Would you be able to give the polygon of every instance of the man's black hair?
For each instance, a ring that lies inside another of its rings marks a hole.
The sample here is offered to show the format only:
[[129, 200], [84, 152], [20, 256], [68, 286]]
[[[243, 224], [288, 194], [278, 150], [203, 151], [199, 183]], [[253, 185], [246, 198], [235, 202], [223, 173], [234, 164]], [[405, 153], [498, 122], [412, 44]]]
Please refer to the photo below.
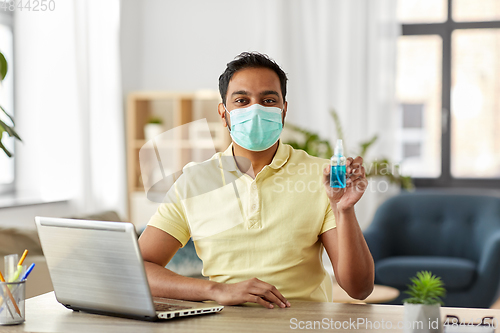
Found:
[[277, 63], [266, 55], [256, 52], [243, 52], [232, 61], [227, 64], [227, 69], [219, 76], [219, 91], [224, 105], [226, 105], [226, 98], [228, 85], [233, 75], [238, 71], [247, 68], [268, 68], [274, 71], [279, 77], [283, 101], [285, 101], [287, 76]]

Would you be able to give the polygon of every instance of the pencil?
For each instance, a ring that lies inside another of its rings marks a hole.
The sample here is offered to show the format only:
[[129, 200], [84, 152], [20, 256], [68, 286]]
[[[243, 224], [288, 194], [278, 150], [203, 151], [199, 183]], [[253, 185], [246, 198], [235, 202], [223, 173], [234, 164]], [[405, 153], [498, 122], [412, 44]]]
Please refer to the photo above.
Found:
[[6, 301], [1, 295], [0, 298], [0, 314], [3, 310], [3, 307], [2, 307], [5, 300], [5, 306], [7, 309], [11, 317], [14, 319], [14, 317], [11, 310]]
[[25, 250], [19, 261], [18, 266], [21, 266], [23, 263], [27, 255], [28, 251], [26, 248]]
[[[22, 317], [21, 313], [10, 290], [7, 285], [6, 287], [5, 285], [5, 289], [14, 306], [16, 311], [18, 314], [18, 315]], [[5, 280], [1, 272], [0, 273], [0, 280], [1, 282], [5, 282]]]
[[14, 274], [13, 274], [9, 277], [8, 275], [8, 282], [13, 282], [17, 281], [23, 269], [23, 267], [22, 265], [25, 259], [28, 252], [28, 250], [26, 249], [20, 259], [17, 266], [17, 269]]

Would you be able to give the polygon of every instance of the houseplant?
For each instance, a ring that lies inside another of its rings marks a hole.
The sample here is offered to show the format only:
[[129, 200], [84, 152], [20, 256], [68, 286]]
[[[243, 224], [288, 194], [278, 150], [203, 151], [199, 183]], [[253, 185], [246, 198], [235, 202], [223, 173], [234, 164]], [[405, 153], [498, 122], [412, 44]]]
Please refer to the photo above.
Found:
[[148, 141], [163, 133], [164, 129], [163, 128], [163, 122], [161, 118], [155, 116], [151, 116], [153, 117], [150, 117], [147, 123], [144, 127], [144, 131], [145, 139]]
[[[18, 134], [16, 132], [14, 128], [15, 124], [13, 119], [0, 105], [0, 147], [5, 153], [8, 157], [12, 157], [12, 153], [8, 150], [2, 142], [4, 132], [10, 136], [22, 141]], [[5, 77], [8, 71], [8, 65], [4, 56], [0, 51], [0, 84]], [[2, 116], [4, 113], [10, 121], [12, 125], [8, 125], [5, 121], [2, 120]]]
[[[365, 161], [364, 165], [367, 178], [374, 177], [379, 177], [386, 178], [391, 184], [395, 184], [406, 190], [412, 190], [414, 186], [410, 177], [400, 175], [398, 165], [394, 164], [386, 157], [382, 157], [369, 161]], [[333, 155], [334, 151], [329, 141], [319, 137], [319, 135], [292, 124], [286, 124], [287, 128], [298, 133], [303, 137], [303, 141], [293, 140], [286, 142], [296, 149], [301, 149], [305, 151], [309, 154], [315, 156], [328, 159]], [[378, 139], [378, 135], [374, 135], [373, 137], [359, 144], [359, 149], [354, 153], [364, 158], [367, 152]], [[335, 123], [337, 135], [338, 138], [344, 140], [344, 147], [346, 147], [342, 128], [338, 114], [334, 109], [329, 112]]]
[[429, 271], [420, 271], [411, 280], [413, 284], [407, 286], [409, 289], [404, 292], [411, 297], [403, 300], [404, 304], [404, 333], [423, 332], [428, 332], [439, 333], [443, 330], [441, 321], [440, 310], [440, 306], [444, 303], [440, 300], [446, 293], [441, 278], [434, 275]]

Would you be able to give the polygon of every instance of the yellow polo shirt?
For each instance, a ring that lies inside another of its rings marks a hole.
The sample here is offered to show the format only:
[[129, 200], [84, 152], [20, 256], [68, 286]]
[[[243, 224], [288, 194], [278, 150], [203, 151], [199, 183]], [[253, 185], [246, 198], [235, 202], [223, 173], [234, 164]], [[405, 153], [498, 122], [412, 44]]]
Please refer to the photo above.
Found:
[[192, 236], [198, 256], [203, 262], [202, 274], [217, 282], [224, 283], [236, 283], [255, 277], [273, 285], [288, 299], [319, 301], [331, 301], [331, 280], [322, 263], [323, 246], [319, 238], [322, 233], [335, 227], [336, 223], [322, 181], [322, 170], [330, 161], [314, 157], [280, 142], [272, 162], [261, 170], [254, 179], [239, 170], [249, 164], [238, 157], [236, 166], [232, 151], [232, 144], [224, 153], [217, 153], [209, 160], [198, 164], [190, 163], [184, 167], [183, 174], [176, 182], [148, 224], [164, 231], [176, 238], [184, 246]]

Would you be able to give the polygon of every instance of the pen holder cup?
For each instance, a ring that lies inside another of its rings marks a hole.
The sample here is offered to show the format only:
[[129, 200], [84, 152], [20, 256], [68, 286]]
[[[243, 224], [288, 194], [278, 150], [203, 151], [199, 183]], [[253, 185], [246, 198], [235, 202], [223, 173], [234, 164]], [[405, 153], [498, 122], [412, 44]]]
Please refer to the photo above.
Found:
[[25, 321], [25, 280], [18, 282], [0, 282], [0, 325], [11, 325], [20, 324]]

